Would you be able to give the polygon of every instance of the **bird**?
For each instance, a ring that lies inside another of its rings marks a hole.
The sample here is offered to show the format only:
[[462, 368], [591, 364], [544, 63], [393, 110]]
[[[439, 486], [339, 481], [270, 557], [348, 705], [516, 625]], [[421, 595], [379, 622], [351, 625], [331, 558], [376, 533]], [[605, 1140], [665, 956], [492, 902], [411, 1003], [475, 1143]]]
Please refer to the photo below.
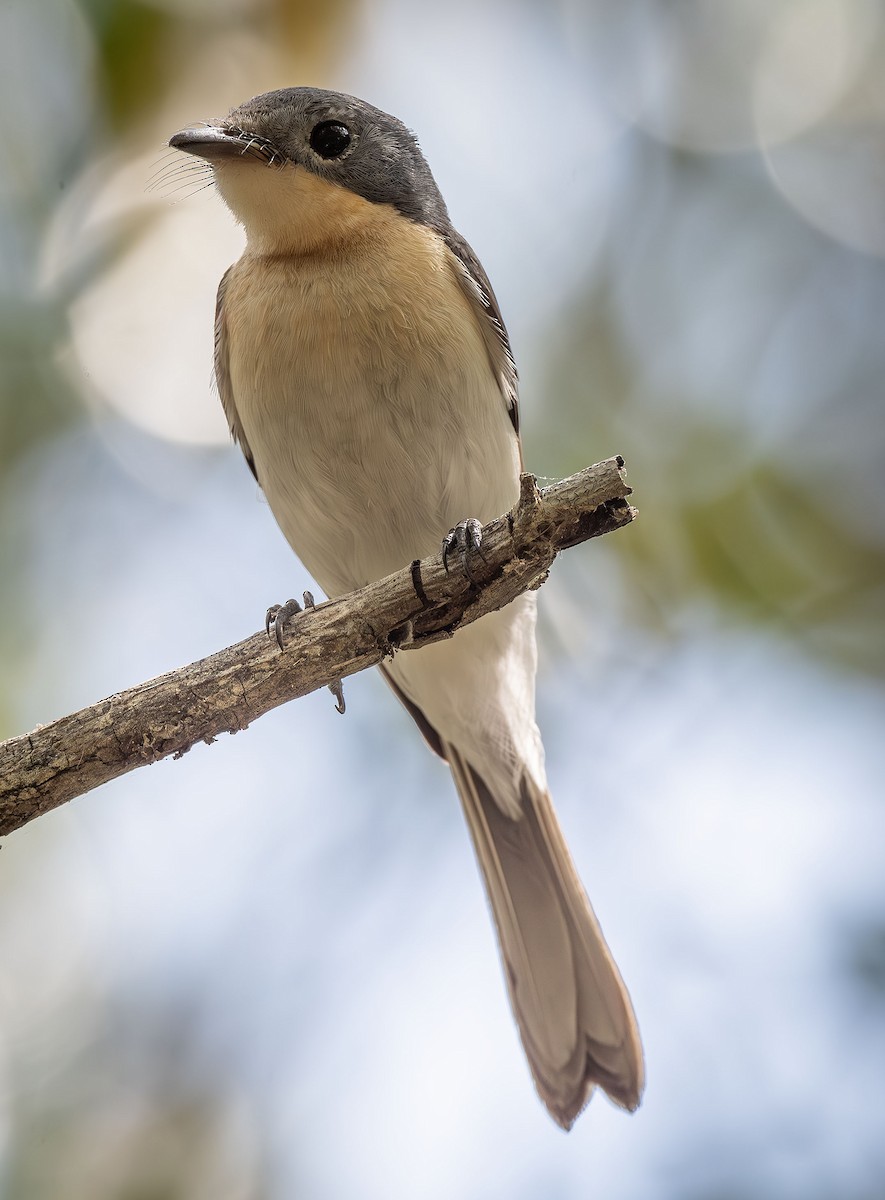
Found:
[[[303, 85], [264, 93], [232, 109], [228, 116], [178, 131], [168, 144], [209, 164], [217, 191], [245, 233], [245, 250], [218, 285], [214, 332], [215, 380], [230, 429], [291, 548], [331, 599], [442, 550], [479, 551], [478, 527], [516, 504], [522, 467], [517, 372], [499, 305], [482, 265], [452, 220], [416, 137], [400, 120], [353, 96]], [[495, 925], [507, 992], [537, 1092], [556, 1123], [569, 1130], [597, 1086], [626, 1111], [638, 1108], [644, 1085], [644, 1059], [633, 1006], [571, 858], [550, 798], [535, 711], [536, 599], [533, 590], [456, 632], [454, 637], [395, 655], [380, 667], [388, 684], [454, 777]]]

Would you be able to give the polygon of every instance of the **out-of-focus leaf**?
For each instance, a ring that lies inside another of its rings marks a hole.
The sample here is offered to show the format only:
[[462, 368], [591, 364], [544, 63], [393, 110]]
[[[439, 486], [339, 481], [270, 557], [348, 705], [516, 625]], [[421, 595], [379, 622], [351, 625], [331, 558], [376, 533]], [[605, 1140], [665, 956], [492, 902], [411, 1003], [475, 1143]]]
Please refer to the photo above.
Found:
[[821, 480], [820, 494], [814, 490], [815, 478], [797, 479], [787, 474], [790, 465], [763, 461], [735, 479], [727, 490], [706, 504], [689, 507], [684, 513], [684, 529], [691, 545], [698, 581], [719, 598], [751, 618], [768, 621], [799, 638], [812, 650], [852, 667], [878, 674], [885, 671], [885, 645], [879, 635], [885, 583], [885, 548], [860, 535], [849, 506], [840, 506], [838, 495], [831, 494], [829, 481]]
[[[656, 359], [644, 362], [634, 347], [643, 327], [625, 333], [621, 308], [611, 301], [620, 280], [614, 247], [610, 277], [603, 274], [568, 313], [552, 355], [543, 427], [528, 429], [529, 461], [554, 476], [616, 451], [624, 455], [641, 518], [627, 535], [612, 540], [611, 551], [622, 564], [639, 620], [659, 632], [684, 630], [685, 616], [700, 601], [744, 621], [763, 624], [801, 644], [807, 652], [842, 666], [880, 676], [885, 674], [885, 639], [881, 635], [885, 593], [885, 536], [879, 536], [876, 502], [864, 505], [862, 481], [878, 456], [879, 436], [851, 418], [870, 405], [866, 375], [854, 358], [829, 355], [835, 375], [827, 384], [832, 398], [801, 420], [813, 403], [802, 389], [780, 399], [780, 427], [751, 403], [731, 403], [729, 378], [718, 380], [724, 395], [681, 396], [660, 386]], [[823, 454], [817, 434], [827, 419], [839, 441], [836, 454]], [[679, 357], [680, 344], [660, 338], [660, 328], [648, 342], [658, 354]], [[649, 290], [658, 289], [665, 304], [668, 284], [649, 267]], [[690, 322], [692, 293], [673, 297], [673, 307], [685, 309]], [[862, 346], [870, 363], [879, 361], [877, 345]], [[743, 336], [726, 324], [720, 338]], [[673, 338], [679, 338], [680, 322], [673, 316]], [[812, 263], [817, 244], [809, 234]], [[671, 317], [660, 313], [661, 326]]]
[[63, 316], [52, 306], [35, 303], [21, 304], [13, 310], [0, 305], [0, 471], [50, 430], [57, 430], [77, 411], [76, 399], [55, 364], [54, 357], [60, 333], [64, 326]]
[[348, 16], [352, 15], [356, 6], [353, 0], [328, 0], [320, 5], [313, 0], [270, 0], [270, 17], [284, 43], [300, 58], [321, 65], [330, 58], [340, 54], [342, 47], [341, 43], [346, 33]]
[[163, 52], [167, 38], [176, 23], [172, 15], [155, 6], [135, 0], [92, 0], [83, 7], [93, 21], [98, 45], [101, 77], [105, 98], [105, 113], [116, 127], [122, 127], [156, 103], [168, 78], [168, 64], [164, 65]]
[[[108, 1013], [101, 1034], [87, 1041], [64, 1064], [45, 1062], [46, 1076], [22, 1081], [9, 1112], [10, 1150], [3, 1164], [0, 1186], [8, 1200], [151, 1200], [261, 1200], [269, 1191], [250, 1118], [216, 1065], [200, 1061], [200, 1054], [183, 1043], [182, 1031], [190, 1029], [190, 1014], [142, 1009], [134, 1013], [121, 1009]], [[70, 997], [73, 1008], [81, 998]]]

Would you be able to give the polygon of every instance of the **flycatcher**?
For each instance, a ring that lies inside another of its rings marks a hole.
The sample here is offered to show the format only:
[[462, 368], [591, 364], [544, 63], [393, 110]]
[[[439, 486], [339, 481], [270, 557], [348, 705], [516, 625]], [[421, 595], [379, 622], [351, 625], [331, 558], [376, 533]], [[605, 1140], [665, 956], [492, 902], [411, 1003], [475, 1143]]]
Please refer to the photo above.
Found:
[[[436, 551], [453, 526], [466, 553], [475, 548], [477, 525], [510, 510], [518, 498], [521, 463], [516, 369], [494, 292], [476, 255], [451, 224], [443, 199], [413, 134], [398, 120], [354, 97], [311, 88], [288, 88], [253, 98], [220, 121], [179, 131], [169, 144], [211, 163], [219, 193], [247, 234], [245, 252], [220, 280], [215, 321], [215, 375], [229, 425], [288, 542], [329, 597], [337, 597]], [[438, 643], [398, 655], [380, 668], [434, 751], [449, 763], [463, 805], [497, 930], [510, 1000], [538, 1093], [559, 1125], [570, 1127], [597, 1083], [620, 1107], [636, 1109], [643, 1089], [643, 1054], [630, 1000], [567, 850], [547, 789], [542, 745], [534, 714], [536, 599], [533, 591]]]

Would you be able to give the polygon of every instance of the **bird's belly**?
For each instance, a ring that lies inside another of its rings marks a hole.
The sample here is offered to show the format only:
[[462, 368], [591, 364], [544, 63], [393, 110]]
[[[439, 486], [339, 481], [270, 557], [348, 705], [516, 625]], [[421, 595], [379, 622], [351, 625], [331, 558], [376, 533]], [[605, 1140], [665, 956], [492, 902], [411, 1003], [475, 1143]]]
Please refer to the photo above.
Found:
[[518, 496], [518, 443], [480, 336], [466, 310], [458, 328], [438, 328], [412, 320], [404, 330], [373, 326], [370, 314], [348, 312], [349, 320], [321, 321], [323, 336], [316, 336], [316, 313], [310, 321], [284, 322], [268, 309], [259, 325], [261, 336], [232, 340], [230, 367], [237, 409], [267, 500], [287, 540], [327, 595], [336, 595], [407, 565], [412, 559], [435, 552], [448, 529], [467, 516], [487, 520], [510, 509]]
[[[488, 520], [511, 509], [518, 497], [519, 443], [475, 314], [437, 238], [407, 226], [384, 250], [345, 262], [242, 259], [228, 278], [225, 303], [229, 381], [238, 420], [270, 507], [287, 540], [328, 596], [335, 597], [438, 551], [446, 531], [466, 517]], [[506, 805], [518, 806], [520, 782], [526, 768], [541, 787], [544, 765], [534, 718], [534, 596], [525, 596], [445, 641], [395, 657], [387, 666], [397, 685], [424, 713], [443, 738], [457, 744], [472, 763], [484, 762], [484, 777]]]
[[[247, 432], [268, 502], [288, 542], [330, 596], [380, 577], [438, 549], [447, 530], [468, 515], [486, 521], [510, 508], [517, 497], [517, 463], [505, 436], [489, 437], [490, 430], [475, 428], [480, 421], [465, 411], [460, 421], [453, 410], [460, 406], [453, 395], [410, 396], [431, 414], [430, 427], [416, 417], [415, 405], [400, 403], [388, 396], [351, 391], [338, 398], [314, 395], [314, 404], [300, 402], [304, 395], [289, 398], [294, 402], [274, 406], [274, 416], [262, 423], [257, 438]], [[499, 394], [488, 398], [488, 403], [502, 404]]]

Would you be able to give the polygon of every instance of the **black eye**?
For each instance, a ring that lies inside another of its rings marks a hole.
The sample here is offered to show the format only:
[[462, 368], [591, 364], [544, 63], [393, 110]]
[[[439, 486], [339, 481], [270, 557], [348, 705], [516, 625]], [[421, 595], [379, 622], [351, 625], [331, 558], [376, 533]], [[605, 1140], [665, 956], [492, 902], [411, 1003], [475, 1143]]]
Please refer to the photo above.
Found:
[[337, 121], [325, 121], [316, 125], [311, 132], [309, 140], [311, 148], [322, 158], [329, 159], [340, 156], [347, 148], [351, 141], [351, 135], [349, 129], [343, 124]]

